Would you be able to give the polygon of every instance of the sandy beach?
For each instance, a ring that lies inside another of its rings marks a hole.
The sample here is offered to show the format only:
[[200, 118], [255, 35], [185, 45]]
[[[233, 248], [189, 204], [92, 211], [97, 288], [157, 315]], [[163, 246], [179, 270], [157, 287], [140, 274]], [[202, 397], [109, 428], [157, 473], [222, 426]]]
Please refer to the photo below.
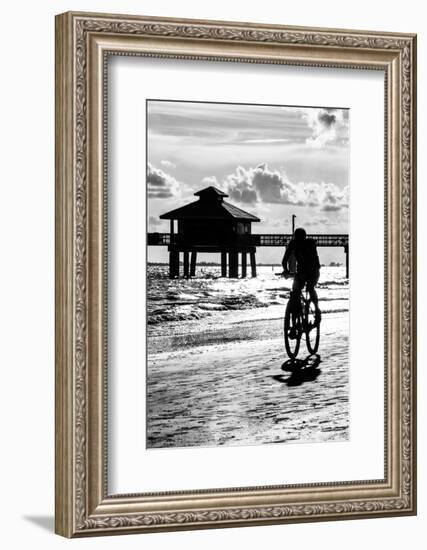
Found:
[[283, 340], [283, 305], [273, 305], [268, 319], [263, 318], [262, 312], [249, 318], [245, 311], [220, 312], [202, 324], [195, 320], [186, 323], [182, 330], [162, 331], [148, 339], [147, 394], [147, 448], [266, 444], [273, 443], [341, 441], [349, 438], [349, 410], [348, 393], [349, 379], [348, 356], [348, 309], [338, 310], [323, 315], [319, 355], [308, 358], [304, 340], [301, 345], [298, 361], [292, 363], [286, 356]]

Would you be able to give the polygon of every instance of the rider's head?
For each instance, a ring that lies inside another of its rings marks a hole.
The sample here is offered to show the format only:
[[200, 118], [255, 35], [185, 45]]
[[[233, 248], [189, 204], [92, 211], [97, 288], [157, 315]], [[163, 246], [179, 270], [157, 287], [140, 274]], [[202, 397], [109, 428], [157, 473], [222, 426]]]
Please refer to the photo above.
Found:
[[302, 228], [296, 228], [294, 232], [294, 239], [297, 241], [302, 241], [306, 239], [306, 231]]

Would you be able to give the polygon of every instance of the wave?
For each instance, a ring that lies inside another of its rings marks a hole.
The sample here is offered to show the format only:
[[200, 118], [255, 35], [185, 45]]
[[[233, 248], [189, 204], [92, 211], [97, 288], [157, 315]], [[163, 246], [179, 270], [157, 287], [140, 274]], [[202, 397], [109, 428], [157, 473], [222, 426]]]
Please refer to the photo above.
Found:
[[323, 288], [330, 286], [330, 285], [339, 286], [348, 286], [348, 280], [328, 280], [317, 283], [316, 287]]
[[207, 313], [204, 315], [200, 312], [191, 312], [165, 311], [160, 312], [162, 313], [156, 314], [153, 313], [148, 316], [147, 323], [149, 325], [154, 325], [161, 324], [169, 322], [173, 322], [194, 320], [198, 320], [205, 316]]
[[[228, 311], [253, 310], [260, 308], [271, 308], [267, 315], [275, 315], [284, 308], [289, 297], [291, 281], [278, 282], [274, 272], [269, 268], [260, 267], [260, 276], [256, 278], [238, 279], [221, 278], [218, 266], [204, 267], [202, 276], [189, 279], [171, 279], [167, 277], [168, 271], [166, 266], [149, 266], [147, 282], [147, 305], [148, 311], [147, 324], [154, 325], [194, 321], [210, 316], [215, 322], [215, 317], [221, 318]], [[325, 279], [318, 283], [320, 307], [327, 304], [339, 306], [346, 305], [336, 303], [340, 300], [344, 302], [347, 300], [348, 280], [343, 278], [343, 269], [332, 268], [324, 274]], [[259, 317], [260, 313], [249, 313], [246, 317]], [[336, 309], [330, 311], [345, 311]]]
[[269, 303], [263, 302], [253, 295], [245, 296], [223, 296], [215, 300], [198, 301], [198, 303], [178, 300], [176, 302], [167, 304], [167, 308], [158, 308], [148, 312], [147, 324], [152, 325], [169, 322], [179, 321], [194, 320], [200, 319], [217, 311], [227, 311], [253, 309], [268, 307]]
[[[172, 310], [157, 312], [159, 313], [153, 312], [149, 315], [147, 322], [148, 325], [157, 325], [170, 322], [177, 322], [199, 320], [211, 315], [218, 311], [225, 311], [228, 309], [217, 304], [201, 304], [196, 311], [186, 311]], [[283, 319], [283, 314], [279, 315], [245, 320], [245, 323], [254, 323]], [[322, 315], [338, 313], [346, 313], [350, 310], [347, 308], [325, 309], [321, 308]], [[243, 321], [239, 320], [240, 321], [231, 322], [231, 324], [239, 324]]]
[[[257, 323], [269, 321], [281, 320], [283, 319], [283, 315], [279, 315], [281, 316], [264, 317], [253, 319], [251, 319], [245, 320], [245, 323]], [[321, 314], [323, 315], [337, 313], [345, 313], [349, 311], [349, 309], [347, 308], [338, 308], [336, 309], [321, 309]], [[234, 321], [236, 322], [231, 322], [232, 325], [237, 324], [235, 325], [241, 324], [241, 321]]]

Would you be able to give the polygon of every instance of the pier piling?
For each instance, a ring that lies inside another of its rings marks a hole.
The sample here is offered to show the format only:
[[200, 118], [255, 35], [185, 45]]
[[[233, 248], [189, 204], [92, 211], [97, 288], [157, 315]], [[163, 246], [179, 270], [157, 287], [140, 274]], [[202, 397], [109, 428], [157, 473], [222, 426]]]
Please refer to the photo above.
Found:
[[184, 251], [183, 255], [183, 259], [184, 277], [187, 278], [188, 278], [189, 274], [189, 253], [188, 251]]
[[229, 277], [232, 278], [237, 278], [238, 276], [238, 253], [233, 251], [229, 253]]
[[250, 254], [251, 269], [251, 273], [252, 277], [256, 277], [257, 276], [256, 265], [256, 258], [255, 251], [251, 251]]
[[196, 265], [197, 261], [197, 251], [195, 250], [194, 249], [191, 253], [190, 275], [191, 276], [195, 276]]
[[169, 277], [172, 278], [179, 277], [179, 252], [175, 250], [171, 250], [169, 253]]
[[225, 251], [221, 251], [221, 275], [222, 277], [226, 277], [227, 275], [227, 254]]
[[241, 254], [241, 274], [242, 278], [246, 278], [247, 274], [247, 255], [246, 251], [243, 251]]

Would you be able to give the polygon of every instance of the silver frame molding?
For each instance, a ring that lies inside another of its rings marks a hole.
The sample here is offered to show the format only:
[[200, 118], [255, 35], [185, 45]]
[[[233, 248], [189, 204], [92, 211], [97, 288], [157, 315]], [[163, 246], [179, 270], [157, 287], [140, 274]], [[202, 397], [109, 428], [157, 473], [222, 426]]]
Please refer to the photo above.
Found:
[[[56, 511], [56, 533], [68, 537], [159, 531], [408, 515], [416, 514], [416, 160], [416, 35], [239, 23], [67, 12], [56, 17]], [[385, 406], [386, 410], [385, 479], [283, 486], [121, 495], [107, 495], [106, 340], [106, 180], [106, 61], [109, 55], [132, 55], [236, 62], [288, 64], [352, 69], [361, 68], [385, 71], [385, 143], [386, 323]]]

